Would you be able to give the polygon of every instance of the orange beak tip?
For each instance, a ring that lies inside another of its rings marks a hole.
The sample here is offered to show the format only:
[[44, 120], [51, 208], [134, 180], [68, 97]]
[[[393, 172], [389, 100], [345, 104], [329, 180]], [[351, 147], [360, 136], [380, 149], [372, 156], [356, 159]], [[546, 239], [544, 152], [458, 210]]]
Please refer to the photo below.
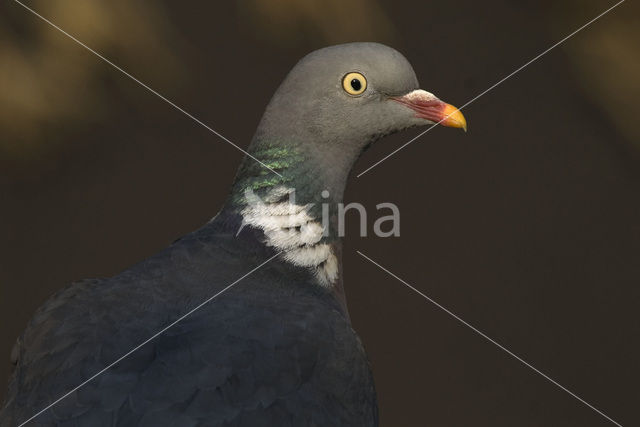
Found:
[[467, 130], [467, 124], [466, 120], [464, 116], [459, 109], [447, 103], [442, 113], [444, 117], [442, 124], [445, 126], [457, 128], [462, 128], [466, 134]]

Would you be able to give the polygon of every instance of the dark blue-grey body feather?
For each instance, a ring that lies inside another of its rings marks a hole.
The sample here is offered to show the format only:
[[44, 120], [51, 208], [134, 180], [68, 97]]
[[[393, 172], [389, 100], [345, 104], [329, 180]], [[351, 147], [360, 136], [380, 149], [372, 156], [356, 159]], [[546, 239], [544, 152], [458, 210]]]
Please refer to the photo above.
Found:
[[[243, 280], [32, 421], [32, 425], [67, 426], [372, 426], [377, 417], [373, 380], [362, 346], [344, 313], [329, 292], [312, 283], [312, 275], [276, 259]], [[268, 259], [274, 252], [255, 246], [251, 235], [240, 239], [214, 221], [153, 257], [115, 277], [77, 282], [51, 298], [36, 314], [20, 341], [16, 369], [5, 408], [0, 418], [2, 427], [18, 425], [167, 325]]]

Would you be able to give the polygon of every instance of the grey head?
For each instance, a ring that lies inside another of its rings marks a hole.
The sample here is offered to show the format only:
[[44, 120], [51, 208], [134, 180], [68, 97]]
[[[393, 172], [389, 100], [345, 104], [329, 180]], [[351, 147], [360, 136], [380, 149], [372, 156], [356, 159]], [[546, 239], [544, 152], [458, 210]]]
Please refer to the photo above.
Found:
[[[446, 126], [467, 128], [464, 118], [456, 108], [441, 101], [430, 93], [419, 89], [418, 80], [411, 65], [403, 55], [394, 49], [378, 43], [350, 43], [323, 48], [308, 54], [293, 67], [272, 98], [262, 119], [249, 151], [260, 160], [267, 147], [278, 146], [301, 154], [298, 161], [288, 163], [288, 170], [279, 171], [295, 175], [295, 182], [306, 182], [301, 175], [313, 175], [314, 191], [328, 190], [341, 199], [347, 176], [353, 164], [366, 146], [381, 137], [407, 128], [439, 122]], [[265, 162], [272, 160], [264, 157]]]

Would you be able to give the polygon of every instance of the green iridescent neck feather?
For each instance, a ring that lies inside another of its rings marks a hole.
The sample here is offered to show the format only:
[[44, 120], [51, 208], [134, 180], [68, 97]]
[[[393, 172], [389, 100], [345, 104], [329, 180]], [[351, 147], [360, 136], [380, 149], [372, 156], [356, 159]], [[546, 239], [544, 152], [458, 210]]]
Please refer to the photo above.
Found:
[[263, 144], [251, 151], [252, 158], [248, 156], [243, 160], [236, 177], [231, 194], [231, 202], [234, 207], [242, 207], [245, 203], [245, 191], [250, 190], [261, 198], [266, 195], [272, 190], [279, 187], [296, 188], [299, 184], [305, 159], [298, 147], [288, 146]]

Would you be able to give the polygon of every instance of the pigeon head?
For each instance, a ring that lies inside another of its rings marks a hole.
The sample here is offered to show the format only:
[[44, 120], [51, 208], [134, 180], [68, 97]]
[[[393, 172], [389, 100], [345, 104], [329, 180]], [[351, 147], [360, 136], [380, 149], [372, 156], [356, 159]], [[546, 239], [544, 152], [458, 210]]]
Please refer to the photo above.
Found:
[[358, 150], [382, 136], [411, 127], [432, 124], [443, 120], [442, 125], [466, 128], [466, 123], [462, 114], [453, 107], [441, 101], [430, 93], [420, 89], [414, 70], [405, 57], [394, 49], [377, 43], [352, 43], [329, 47], [315, 51], [305, 57], [292, 69], [275, 94], [268, 107], [260, 128], [272, 136], [278, 134], [284, 137], [299, 135], [307, 141], [325, 146], [332, 145], [345, 149], [351, 146]]
[[[271, 173], [270, 179], [276, 184], [289, 184], [295, 187], [297, 194], [314, 193], [317, 197], [306, 197], [317, 201], [322, 190], [330, 191], [333, 200], [341, 200], [347, 177], [354, 162], [367, 146], [383, 136], [412, 127], [436, 123], [466, 129], [465, 118], [456, 108], [440, 100], [430, 93], [420, 89], [414, 70], [405, 57], [394, 49], [377, 43], [351, 43], [328, 47], [310, 53], [296, 64], [279, 87], [267, 107], [249, 151], [253, 156], [278, 172], [281, 177]], [[247, 185], [246, 176], [265, 168], [252, 159], [246, 159], [238, 176], [240, 181]], [[266, 188], [268, 184], [261, 182], [257, 187]]]

